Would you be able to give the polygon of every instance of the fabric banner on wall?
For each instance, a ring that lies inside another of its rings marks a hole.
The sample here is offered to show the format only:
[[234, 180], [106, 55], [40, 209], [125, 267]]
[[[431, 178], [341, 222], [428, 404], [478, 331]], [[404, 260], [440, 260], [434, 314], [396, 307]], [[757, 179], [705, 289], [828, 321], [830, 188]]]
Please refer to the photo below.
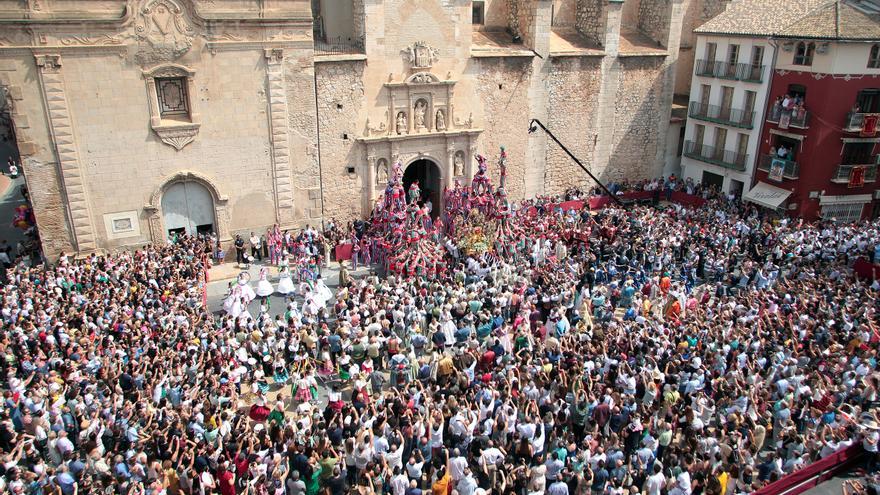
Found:
[[865, 180], [865, 167], [860, 166], [856, 166], [850, 170], [848, 186], [850, 188], [855, 188], [864, 186]]
[[878, 119], [878, 115], [874, 114], [870, 115], [865, 115], [864, 118], [862, 128], [859, 134], [864, 137], [876, 135]]
[[770, 167], [768, 175], [768, 179], [778, 182], [782, 182], [784, 173], [785, 165], [785, 161], [777, 158], [772, 158]]
[[349, 260], [351, 259], [353, 245], [349, 243], [344, 244], [336, 245], [336, 252], [335, 250], [336, 257], [336, 261]]

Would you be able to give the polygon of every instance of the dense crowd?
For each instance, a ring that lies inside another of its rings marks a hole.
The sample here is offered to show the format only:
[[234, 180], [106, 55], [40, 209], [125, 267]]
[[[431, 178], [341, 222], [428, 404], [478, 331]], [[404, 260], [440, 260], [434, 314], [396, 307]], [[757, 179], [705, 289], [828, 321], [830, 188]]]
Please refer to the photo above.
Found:
[[[55, 265], [12, 268], [2, 292], [0, 352], [6, 364], [2, 379], [4, 406], [0, 418], [0, 489], [13, 493], [232, 494], [549, 494], [744, 494], [857, 442], [869, 452], [867, 470], [878, 464], [877, 282], [855, 279], [850, 266], [859, 257], [876, 260], [880, 234], [878, 222], [845, 225], [770, 219], [721, 197], [698, 209], [641, 206], [514, 217], [528, 232], [511, 250], [471, 257], [449, 245], [449, 270], [434, 280], [369, 276], [353, 279], [330, 294], [320, 278], [301, 282], [298, 297], [284, 296], [285, 312], [274, 317], [268, 309], [210, 312], [203, 303], [203, 275], [214, 248], [213, 242], [181, 235], [174, 244], [81, 259], [62, 256]], [[321, 236], [309, 234], [303, 248], [310, 252]], [[332, 236], [349, 239], [358, 235], [337, 227]]]

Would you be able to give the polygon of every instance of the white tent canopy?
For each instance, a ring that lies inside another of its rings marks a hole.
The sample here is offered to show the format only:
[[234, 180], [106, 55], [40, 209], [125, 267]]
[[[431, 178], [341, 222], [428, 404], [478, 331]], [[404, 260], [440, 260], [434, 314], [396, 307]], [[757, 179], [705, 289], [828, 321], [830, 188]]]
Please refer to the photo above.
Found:
[[770, 185], [764, 182], [759, 181], [755, 186], [744, 195], [744, 199], [768, 208], [774, 209], [778, 209], [791, 193], [791, 191]]

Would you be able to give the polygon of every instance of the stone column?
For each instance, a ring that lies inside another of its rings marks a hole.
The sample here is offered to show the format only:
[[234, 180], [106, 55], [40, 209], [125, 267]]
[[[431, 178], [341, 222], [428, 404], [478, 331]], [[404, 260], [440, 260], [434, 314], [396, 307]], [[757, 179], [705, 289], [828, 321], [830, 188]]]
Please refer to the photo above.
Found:
[[361, 174], [365, 182], [363, 189], [363, 203], [364, 215], [368, 217], [375, 194], [376, 171], [377, 159], [374, 155], [368, 153], [366, 167], [367, 169], [365, 174]]
[[671, 0], [669, 17], [670, 21], [665, 40], [662, 40], [667, 48], [668, 54], [662, 67], [663, 89], [660, 98], [660, 116], [667, 116], [658, 123], [658, 145], [654, 163], [649, 172], [649, 177], [656, 177], [662, 172], [664, 167], [667, 141], [666, 136], [670, 125], [671, 109], [675, 84], [676, 68], [679, 55], [683, 18], [685, 11], [682, 0]]
[[81, 253], [94, 252], [97, 248], [96, 235], [92, 220], [85, 182], [81, 168], [69, 106], [67, 100], [64, 80], [61, 71], [61, 56], [56, 54], [35, 55], [42, 92], [47, 110], [51, 134], [60, 170], [67, 206], [69, 220], [76, 250]]
[[477, 146], [473, 139], [473, 135], [470, 139], [468, 147], [468, 155], [465, 161], [465, 168], [464, 185], [469, 185], [474, 175], [474, 164], [475, 156], [477, 152]]
[[267, 64], [268, 104], [270, 117], [270, 138], [275, 195], [276, 221], [281, 225], [290, 225], [293, 221], [293, 191], [288, 130], [288, 114], [287, 91], [284, 70], [284, 50], [279, 48], [264, 49], [264, 54]]
[[447, 154], [446, 167], [444, 171], [444, 179], [443, 183], [445, 188], [452, 189], [453, 185], [454, 171], [454, 159], [456, 150], [454, 141], [447, 139], [447, 143], [446, 154]]

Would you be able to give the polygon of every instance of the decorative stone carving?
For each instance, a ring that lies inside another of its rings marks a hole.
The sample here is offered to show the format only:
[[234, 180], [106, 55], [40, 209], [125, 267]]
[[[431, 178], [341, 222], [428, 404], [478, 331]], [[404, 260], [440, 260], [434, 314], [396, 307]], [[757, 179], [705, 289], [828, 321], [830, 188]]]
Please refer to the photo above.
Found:
[[396, 119], [396, 131], [398, 135], [404, 135], [408, 133], [407, 128], [407, 120], [406, 113], [401, 111], [402, 112], [398, 112]]
[[385, 134], [387, 130], [387, 125], [385, 121], [387, 120], [387, 112], [384, 120], [380, 122], [378, 126], [371, 125], [369, 117], [366, 122], [366, 131], [365, 136], [369, 137], [372, 135], [380, 136]]
[[193, 142], [198, 133], [200, 124], [184, 124], [179, 125], [154, 128], [154, 130], [162, 142], [173, 147], [178, 151], [182, 150], [185, 146]]
[[413, 109], [414, 115], [414, 125], [417, 130], [426, 128], [425, 120], [425, 116], [427, 109], [427, 102], [423, 99], [419, 99], [415, 104]]
[[48, 112], [48, 117], [64, 190], [67, 198], [72, 233], [79, 252], [91, 252], [97, 249], [96, 237], [89, 207], [89, 203], [78, 155], [78, 150], [65, 88], [65, 84], [61, 71], [61, 57], [57, 54], [41, 54], [34, 57], [39, 70], [40, 82], [46, 107]]
[[406, 48], [405, 51], [412, 69], [423, 69], [430, 68], [438, 59], [438, 50], [430, 46], [425, 41], [418, 41]]
[[187, 20], [184, 9], [176, 0], [146, 0], [138, 12], [135, 27], [135, 33], [139, 41], [139, 49], [136, 58], [140, 64], [147, 64], [175, 60], [191, 49], [195, 33]]
[[473, 126], [474, 121], [473, 118], [472, 113], [470, 113], [467, 120], [461, 121], [460, 119], [456, 119], [455, 123], [456, 127], [466, 128], [467, 129], [471, 129]]
[[104, 34], [104, 35], [93, 36], [83, 35], [75, 35], [60, 37], [59, 42], [65, 46], [93, 46], [116, 45], [121, 45], [124, 41], [118, 37]]
[[436, 110], [435, 125], [435, 129], [438, 131], [442, 131], [446, 130], [446, 123], [444, 111], [441, 109]]
[[415, 74], [406, 79], [406, 83], [421, 84], [435, 83], [439, 82], [439, 78], [433, 74], [426, 72], [419, 72]]
[[453, 171], [453, 176], [458, 177], [464, 175], [464, 153], [461, 151], [457, 151], [454, 156]]
[[377, 165], [376, 184], [382, 186], [386, 185], [388, 181], [388, 163], [386, 159], [383, 158], [378, 160]]

